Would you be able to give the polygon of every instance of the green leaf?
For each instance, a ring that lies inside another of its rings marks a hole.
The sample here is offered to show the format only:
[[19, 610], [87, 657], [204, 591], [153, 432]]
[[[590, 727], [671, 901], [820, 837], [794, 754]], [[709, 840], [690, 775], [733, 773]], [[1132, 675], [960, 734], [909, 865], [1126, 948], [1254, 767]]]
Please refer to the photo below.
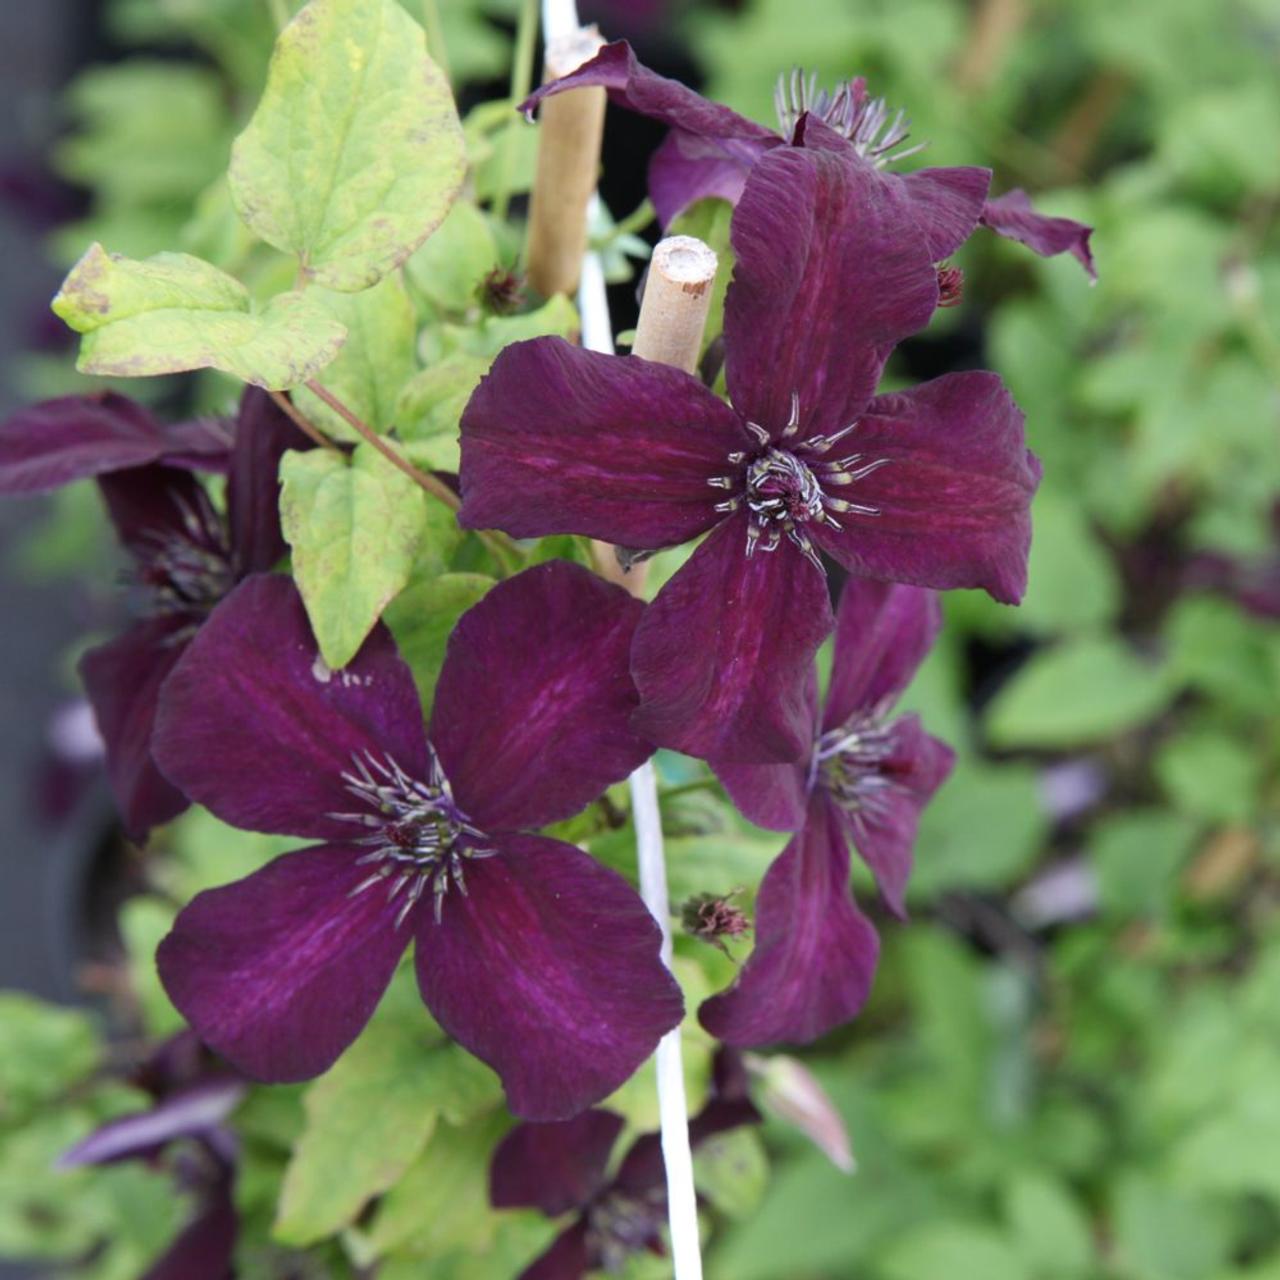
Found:
[[998, 693], [989, 710], [987, 724], [990, 740], [996, 747], [1064, 748], [1086, 745], [1146, 723], [1166, 705], [1174, 689], [1163, 671], [1139, 659], [1121, 640], [1110, 637], [1080, 637], [1034, 654]]
[[1227, 1261], [1230, 1247], [1224, 1214], [1201, 1198], [1181, 1193], [1139, 1175], [1129, 1175], [1118, 1186], [1114, 1211], [1115, 1249], [1125, 1277], [1134, 1280], [1201, 1280]]
[[549, 335], [574, 339], [580, 330], [580, 321], [574, 303], [562, 295], [557, 295], [534, 311], [509, 317], [488, 317], [478, 327], [470, 328], [454, 325], [444, 325], [437, 331], [441, 354], [462, 350], [492, 360], [504, 348], [514, 342]]
[[0, 1025], [4, 1030], [4, 1049], [0, 1056], [0, 1126], [11, 1126], [41, 1103], [49, 1100], [89, 1075], [100, 1059], [101, 1046], [92, 1021], [81, 1012], [63, 1008], [14, 992], [0, 992]]
[[1090, 854], [1098, 880], [1099, 897], [1105, 909], [1124, 915], [1162, 915], [1167, 912], [1175, 891], [1177, 873], [1189, 854], [1195, 833], [1195, 825], [1180, 815], [1162, 810], [1140, 810], [1134, 809], [1107, 818], [1095, 829], [1090, 844]]
[[[408, 582], [426, 522], [424, 494], [418, 486], [368, 445], [360, 445], [349, 460], [335, 451], [287, 452], [282, 461], [281, 521], [284, 535], [293, 550], [293, 569], [322, 655], [329, 668], [342, 668], [352, 659], [387, 605]], [[316, 678], [329, 679], [330, 672], [319, 672]]]
[[[370, 289], [354, 294], [314, 288], [305, 293], [346, 330], [347, 339], [337, 356], [316, 380], [376, 431], [384, 432], [395, 423], [398, 395], [415, 372], [416, 323], [412, 305], [398, 274], [392, 274]], [[302, 412], [331, 437], [353, 443], [361, 437], [337, 414], [307, 388], [299, 388], [292, 397]]]
[[212, 367], [249, 383], [275, 390], [292, 388], [309, 379], [335, 357], [345, 338], [344, 328], [305, 294], [287, 293], [273, 298], [261, 312], [253, 313], [247, 290], [240, 283], [206, 262], [185, 254], [162, 253], [140, 261], [110, 254], [95, 243], [72, 269], [52, 303], [53, 311], [83, 337], [77, 367], [82, 373], [128, 377], [151, 376]]
[[[117, 921], [127, 956], [132, 995], [139, 1005], [143, 1023], [150, 1034], [159, 1037], [175, 1034], [183, 1029], [185, 1021], [172, 1004], [160, 980], [155, 961], [156, 951], [161, 941], [172, 929], [177, 910], [169, 903], [152, 895], [139, 895], [129, 899], [120, 907]], [[228, 875], [223, 878], [224, 883], [234, 877]]]
[[733, 206], [729, 201], [709, 196], [698, 201], [672, 222], [667, 235], [690, 235], [703, 241], [717, 254], [718, 264], [702, 342], [702, 351], [723, 332], [725, 296], [733, 272], [734, 258], [729, 235]]
[[758, 1134], [751, 1129], [740, 1129], [713, 1136], [698, 1145], [694, 1159], [694, 1171], [697, 1190], [716, 1210], [730, 1218], [745, 1218], [756, 1210], [764, 1195], [768, 1179], [769, 1163]]
[[442, 221], [463, 179], [465, 159], [461, 128], [447, 82], [427, 53], [424, 32], [395, 0], [312, 0], [281, 33], [271, 60], [266, 88], [256, 113], [233, 147], [230, 175], [234, 200], [246, 223], [273, 247], [299, 255], [306, 277], [329, 288], [353, 293], [369, 287], [405, 260]]
[[1153, 762], [1156, 777], [1173, 802], [1182, 810], [1214, 821], [1246, 823], [1254, 814], [1262, 771], [1262, 762], [1255, 748], [1224, 733], [1190, 730], [1162, 745]]
[[441, 1071], [431, 1069], [434, 1057], [443, 1050], [438, 1030], [414, 1000], [410, 982], [399, 982], [362, 1034], [330, 1070], [307, 1090], [304, 1101], [306, 1124], [285, 1174], [273, 1236], [286, 1244], [305, 1245], [324, 1238], [353, 1220], [369, 1199], [395, 1184], [423, 1150], [435, 1128], [441, 1105]]
[[459, 426], [461, 416], [472, 393], [487, 370], [489, 362], [486, 358], [458, 350], [417, 374], [404, 388], [397, 409], [398, 435], [409, 444], [409, 452], [416, 461], [436, 469], [457, 471], [459, 463]]
[[1093, 534], [1076, 495], [1063, 495], [1044, 488], [1036, 496], [1033, 512], [1034, 531], [1028, 569], [1028, 589], [1014, 620], [1037, 631], [1056, 632], [1079, 631], [1109, 622], [1120, 602], [1120, 582], [1112, 560]]
[[1088, 1219], [1060, 1181], [1039, 1173], [1021, 1172], [1014, 1176], [1005, 1191], [1005, 1211], [1020, 1252], [1037, 1276], [1074, 1276], [1086, 1273], [1095, 1260]]
[[475, 205], [465, 200], [456, 201], [438, 229], [406, 263], [406, 272], [412, 285], [425, 295], [435, 306], [447, 312], [462, 313], [475, 306], [477, 289], [487, 274], [499, 265], [498, 248], [487, 218]]
[[462, 614], [481, 599], [496, 582], [487, 575], [468, 573], [448, 573], [427, 581], [410, 585], [387, 609], [385, 620], [395, 636], [401, 655], [410, 665], [422, 699], [424, 715], [429, 715], [436, 683], [443, 664], [448, 637]]
[[1002, 1236], [984, 1225], [943, 1221], [924, 1224], [888, 1248], [880, 1271], [885, 1280], [923, 1280], [927, 1277], [944, 1277], [948, 1280], [1027, 1280], [1024, 1263], [1015, 1250]]

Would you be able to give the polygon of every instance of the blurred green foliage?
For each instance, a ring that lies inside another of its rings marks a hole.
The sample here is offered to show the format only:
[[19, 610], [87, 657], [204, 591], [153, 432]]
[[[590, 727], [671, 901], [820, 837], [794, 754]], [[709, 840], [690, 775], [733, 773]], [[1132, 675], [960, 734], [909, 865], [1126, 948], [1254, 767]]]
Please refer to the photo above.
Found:
[[[991, 165], [997, 192], [1023, 184], [1045, 209], [1092, 222], [1101, 282], [1090, 290], [1073, 261], [1043, 261], [981, 232], [960, 252], [965, 301], [899, 356], [890, 374], [905, 381], [958, 363], [999, 369], [1027, 413], [1030, 441], [1045, 463], [1027, 602], [1013, 611], [972, 592], [950, 596], [944, 637], [905, 700], [962, 758], [922, 824], [909, 925], [887, 924], [878, 986], [864, 1016], [805, 1056], [847, 1120], [859, 1168], [847, 1177], [781, 1121], [700, 1158], [700, 1182], [715, 1226], [708, 1274], [724, 1280], [1274, 1280], [1280, 1270], [1280, 635], [1228, 592], [1208, 593], [1197, 566], [1226, 558], [1247, 574], [1276, 556], [1280, 480], [1280, 12], [1270, 0], [746, 0], [734, 6], [673, 4], [664, 37], [680, 39], [707, 75], [707, 94], [768, 122], [775, 76], [798, 64], [830, 83], [861, 71], [892, 106], [906, 106], [930, 163]], [[484, 1167], [505, 1121], [492, 1080], [431, 1027], [403, 972], [370, 1029], [327, 1076], [307, 1087], [255, 1090], [233, 1121], [241, 1137], [242, 1275], [348, 1276], [377, 1262], [379, 1280], [514, 1276], [554, 1230], [537, 1217], [488, 1210]], [[57, 232], [50, 251], [68, 262], [93, 238], [132, 255], [183, 247], [271, 293], [281, 287], [282, 259], [243, 233], [222, 180], [231, 143], [260, 94], [273, 28], [265, 0], [115, 0], [112, 27], [138, 57], [84, 73], [65, 96], [69, 132], [51, 163], [94, 193], [88, 220]], [[181, 1219], [165, 1180], [137, 1166], [54, 1174], [51, 1159], [103, 1118], [141, 1104], [110, 1072], [101, 1027], [84, 1017], [7, 996], [0, 1008], [0, 1252], [63, 1259], [81, 1276], [131, 1280]], [[474, 286], [513, 255], [509, 231], [464, 201], [393, 285], [334, 304], [368, 312], [335, 377], [380, 429], [395, 420], [413, 458], [450, 466], [461, 404], [495, 352], [517, 336], [574, 329], [572, 308], [481, 318]], [[256, 867], [284, 846], [193, 813], [174, 826], [149, 869], [155, 893], [129, 902], [120, 921], [133, 976], [133, 1015], [152, 1036], [178, 1027], [150, 960], [179, 903]], [[783, 841], [742, 823], [691, 761], [660, 756], [673, 896], [754, 886]], [[423, 539], [389, 619], [429, 696], [449, 627], [500, 568], [443, 527]], [[458, 84], [505, 75], [514, 4], [475, 0], [407, 0]], [[528, 185], [530, 131], [507, 153], [507, 106], [487, 103], [465, 119], [477, 201]], [[633, 856], [630, 831], [594, 810], [562, 832], [626, 872]], [[690, 1003], [732, 980], [734, 962], [688, 938], [677, 954]], [[32, 564], [62, 565], [90, 541], [83, 502], [61, 513]], [[654, 1123], [651, 1080], [644, 1071], [613, 1100], [638, 1130]], [[702, 1094], [710, 1045], [688, 1024], [690, 1090]], [[33, 390], [82, 385], [44, 361], [28, 367]], [[200, 403], [225, 404], [229, 384], [202, 374]], [[723, 209], [695, 210], [706, 235], [724, 234]], [[653, 566], [655, 586], [675, 567], [667, 553]], [[195, 45], [201, 68], [172, 56]]]

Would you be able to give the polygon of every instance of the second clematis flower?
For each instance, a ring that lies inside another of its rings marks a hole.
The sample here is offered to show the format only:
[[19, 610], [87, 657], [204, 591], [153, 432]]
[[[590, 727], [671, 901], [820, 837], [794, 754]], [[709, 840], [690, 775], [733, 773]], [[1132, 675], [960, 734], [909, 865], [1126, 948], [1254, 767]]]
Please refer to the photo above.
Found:
[[850, 843], [871, 869], [885, 904], [899, 917], [905, 914], [904, 898], [920, 811], [949, 774], [955, 757], [948, 746], [927, 734], [914, 714], [890, 720], [889, 713], [937, 637], [942, 617], [934, 594], [914, 587], [848, 580], [838, 608], [831, 679], [824, 706], [819, 707], [816, 679], [809, 682], [810, 748], [802, 763], [772, 766], [745, 766], [711, 762], [732, 800], [751, 822], [795, 835], [764, 876], [757, 903], [756, 945], [732, 988], [702, 1004], [700, 1019], [709, 1032], [729, 1045], [749, 1046], [810, 1041], [855, 1016], [867, 997], [878, 956], [878, 936], [849, 893]]
[[984, 587], [998, 600], [1016, 603], [1025, 588], [1031, 501], [1041, 469], [1023, 443], [1023, 416], [995, 373], [955, 373], [899, 394], [875, 395], [886, 358], [897, 342], [926, 325], [939, 300], [930, 251], [912, 224], [902, 195], [850, 150], [782, 148], [765, 155], [752, 169], [731, 224], [736, 266], [725, 307], [725, 371], [731, 407], [689, 374], [641, 359], [591, 353], [551, 337], [508, 346], [473, 395], [462, 417], [461, 524], [526, 537], [574, 532], [633, 549], [655, 550], [709, 534], [648, 609], [636, 633], [631, 667], [642, 698], [636, 728], [658, 744], [708, 758], [756, 762], [796, 760], [809, 748], [805, 685], [816, 649], [833, 626], [821, 551], [855, 574], [937, 588]]
[[296, 588], [287, 578], [263, 575], [247, 580], [214, 611], [166, 682], [154, 745], [161, 768], [192, 798], [232, 825], [321, 841], [277, 859], [243, 881], [200, 894], [180, 915], [156, 957], [166, 990], [200, 1037], [246, 1074], [265, 1081], [303, 1080], [326, 1070], [366, 1024], [412, 938], [421, 996], [446, 1032], [499, 1073], [514, 1113], [535, 1120], [566, 1119], [598, 1101], [628, 1078], [681, 1016], [681, 992], [659, 960], [659, 928], [627, 882], [573, 846], [529, 831], [571, 816], [637, 767], [652, 751], [627, 725], [636, 700], [626, 658], [641, 606], [621, 590], [565, 561], [533, 568], [496, 587], [461, 619], [451, 636], [426, 733], [413, 676], [380, 625], [347, 667], [333, 672], [322, 662]]

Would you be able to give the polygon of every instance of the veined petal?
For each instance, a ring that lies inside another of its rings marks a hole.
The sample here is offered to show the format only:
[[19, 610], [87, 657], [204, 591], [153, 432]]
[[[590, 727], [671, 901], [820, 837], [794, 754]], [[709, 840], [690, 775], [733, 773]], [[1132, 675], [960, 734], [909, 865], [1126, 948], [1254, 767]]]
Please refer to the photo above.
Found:
[[167, 441], [163, 429], [147, 409], [122, 395], [109, 392], [94, 395], [61, 397], [21, 409], [0, 425], [0, 494], [42, 493], [74, 481], [156, 461], [165, 451]]
[[372, 1014], [411, 935], [394, 924], [400, 907], [379, 884], [357, 892], [369, 869], [359, 864], [360, 846], [319, 845], [282, 856], [243, 880], [199, 894], [180, 914], [156, 953], [160, 978], [175, 1005], [205, 1042], [250, 1078], [273, 1083], [308, 1079], [326, 1070], [359, 1033]]
[[586, 1205], [603, 1185], [611, 1151], [625, 1123], [620, 1115], [594, 1108], [568, 1121], [545, 1123], [521, 1123], [509, 1132], [495, 1150], [490, 1169], [490, 1203], [496, 1208], [535, 1208], [552, 1217]]
[[227, 511], [233, 563], [239, 576], [271, 570], [287, 550], [281, 530], [279, 512], [279, 464], [286, 450], [308, 451], [314, 445], [261, 388], [247, 387], [241, 398], [227, 487]]
[[679, 989], [659, 959], [660, 931], [637, 894], [621, 877], [571, 845], [538, 836], [504, 835], [492, 841], [496, 855], [464, 862], [465, 885], [449, 888], [438, 923], [427, 909], [418, 913], [416, 967], [424, 1000], [445, 1031], [501, 1075], [511, 1110], [521, 1118], [544, 1121], [568, 1119], [602, 1099], [624, 1082], [653, 1051], [661, 1035], [679, 1022], [683, 1006]]
[[736, 261], [725, 309], [726, 378], [735, 410], [778, 437], [790, 419], [793, 395], [798, 397], [801, 438], [836, 431], [854, 421], [874, 393], [886, 356], [896, 342], [927, 325], [938, 300], [936, 270], [922, 234], [915, 230], [911, 207], [901, 187], [890, 182], [846, 145], [839, 150], [786, 147], [767, 154], [754, 166], [732, 220], [731, 235]]
[[766, 873], [758, 898], [755, 947], [731, 989], [703, 1003], [699, 1016], [704, 1027], [717, 1038], [731, 1045], [756, 1046], [785, 1042], [807, 1043], [854, 1017], [866, 1000], [878, 956], [878, 939], [874, 929], [854, 903], [849, 887], [849, 853], [831, 804], [819, 793], [811, 802], [806, 824]]
[[106, 750], [107, 775], [126, 830], [133, 839], [142, 841], [149, 830], [179, 815], [189, 804], [184, 794], [161, 774], [152, 757], [152, 741], [161, 685], [184, 652], [189, 635], [199, 621], [193, 616], [172, 614], [141, 621], [112, 641], [85, 652], [78, 667]]
[[[803, 826], [808, 803], [809, 765], [807, 754], [798, 760], [779, 764], [737, 764], [711, 760], [710, 765], [736, 807], [751, 822], [771, 830], [794, 832]], [[806, 698], [810, 713], [810, 742], [817, 738], [819, 718], [819, 690], [816, 670], [811, 667], [806, 689]]]
[[882, 712], [892, 706], [904, 691], [940, 633], [942, 620], [940, 605], [933, 592], [914, 587], [850, 577], [844, 585], [836, 615], [835, 643], [830, 682], [822, 725], [824, 731], [844, 724], [856, 715]]
[[534, 92], [519, 108], [528, 117], [544, 98], [572, 89], [593, 86], [605, 87], [611, 101], [629, 110], [706, 139], [754, 143], [762, 146], [779, 146], [783, 141], [775, 132], [721, 105], [708, 100], [680, 82], [661, 76], [641, 65], [627, 41], [616, 41], [606, 45], [591, 59], [569, 75], [544, 85]]
[[735, 139], [710, 138], [675, 127], [654, 152], [649, 164], [648, 187], [661, 226], [665, 228], [699, 199], [715, 197], [736, 204], [742, 193], [748, 175], [754, 162], [776, 143]]
[[485, 831], [537, 827], [572, 816], [648, 758], [654, 748], [629, 726], [639, 700], [629, 670], [629, 653], [643, 605], [618, 587], [567, 561], [555, 560], [527, 570], [495, 588], [461, 618], [450, 638], [433, 705], [430, 736], [461, 809]]
[[914, 221], [924, 235], [932, 261], [936, 263], [950, 256], [966, 241], [976, 228], [983, 211], [992, 175], [989, 169], [970, 166], [927, 168], [904, 174], [884, 174], [887, 179], [900, 183], [908, 199]]
[[983, 224], [1002, 236], [1022, 243], [1041, 256], [1053, 256], [1067, 251], [1080, 262], [1091, 279], [1096, 281], [1097, 273], [1090, 245], [1093, 228], [1069, 218], [1048, 216], [1037, 213], [1025, 191], [1016, 188], [995, 199], [987, 201], [981, 219]]
[[747, 520], [740, 512], [716, 529], [663, 589], [641, 618], [632, 652], [632, 670], [642, 701], [633, 723], [638, 731], [656, 743], [719, 762], [757, 763], [800, 760], [812, 743], [813, 717], [806, 690], [814, 655], [831, 628], [832, 618], [825, 576], [785, 537], [775, 551], [746, 554]]
[[921, 811], [951, 772], [955, 757], [951, 747], [926, 733], [915, 714], [903, 717], [890, 726], [890, 752], [881, 765], [878, 779], [883, 783], [864, 806], [848, 811], [840, 810], [840, 820], [846, 834], [873, 873], [885, 904], [900, 918], [906, 918], [905, 891], [913, 864], [914, 846]]
[[729, 408], [691, 374], [635, 357], [618, 357], [587, 351], [552, 336], [509, 345], [471, 396], [461, 421], [461, 525], [470, 528], [497, 528], [519, 538], [575, 532], [629, 547], [651, 549], [681, 543], [713, 526], [719, 518], [714, 506], [727, 495], [707, 482], [727, 472], [727, 454], [745, 448], [747, 437]]
[[879, 513], [841, 515], [842, 531], [815, 524], [814, 540], [854, 574], [938, 589], [982, 587], [1000, 602], [1017, 603], [1024, 591], [1031, 530], [1030, 503], [1040, 478], [1040, 463], [1024, 446], [1023, 415], [997, 375], [989, 372], [952, 373], [904, 392], [881, 396], [872, 401], [847, 439], [848, 447], [879, 466], [840, 495]]
[[352, 662], [340, 671], [331, 671], [321, 659], [296, 588], [288, 578], [263, 574], [248, 578], [214, 609], [163, 687], [153, 744], [154, 755], [167, 777], [223, 820], [246, 829], [340, 840], [360, 834], [351, 822], [332, 815], [360, 810], [342, 778], [357, 759], [392, 760], [411, 776], [425, 779], [428, 762], [420, 706], [413, 679], [385, 628], [377, 626]]

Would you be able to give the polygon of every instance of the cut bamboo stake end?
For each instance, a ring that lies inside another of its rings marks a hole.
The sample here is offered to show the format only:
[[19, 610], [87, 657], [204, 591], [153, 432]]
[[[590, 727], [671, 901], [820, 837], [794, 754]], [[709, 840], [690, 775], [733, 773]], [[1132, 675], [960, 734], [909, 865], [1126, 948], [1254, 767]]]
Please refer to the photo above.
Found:
[[[605, 89], [590, 87], [568, 91], [545, 100], [539, 109], [540, 133], [535, 180], [530, 201], [527, 267], [530, 283], [543, 297], [573, 293], [578, 285], [587, 241], [589, 204], [596, 187], [606, 107]], [[593, 25], [549, 40], [544, 59], [544, 84], [569, 75], [598, 52], [605, 42]]]
[[[718, 263], [717, 254], [702, 241], [688, 235], [664, 238], [655, 248], [648, 271], [632, 354], [693, 373], [697, 369]], [[643, 562], [624, 572], [609, 544], [594, 542], [591, 549], [597, 572], [638, 595], [642, 591], [647, 567]]]

